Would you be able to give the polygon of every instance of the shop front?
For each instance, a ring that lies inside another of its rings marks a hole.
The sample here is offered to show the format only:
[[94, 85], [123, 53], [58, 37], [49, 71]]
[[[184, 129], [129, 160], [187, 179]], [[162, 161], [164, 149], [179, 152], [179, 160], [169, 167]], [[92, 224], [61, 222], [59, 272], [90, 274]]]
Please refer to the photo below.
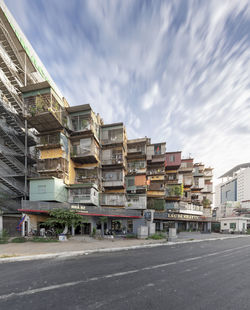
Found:
[[194, 231], [207, 232], [211, 232], [211, 219], [203, 216], [194, 215], [178, 213], [162, 212], [155, 212], [154, 217], [154, 222], [156, 225], [156, 230], [159, 231], [164, 231], [168, 232], [169, 228], [176, 228], [177, 232], [186, 231]]
[[27, 236], [33, 234], [39, 235], [40, 227], [44, 227], [44, 223], [49, 216], [49, 211], [62, 208], [76, 213], [82, 215], [83, 219], [81, 224], [71, 230], [73, 235], [90, 235], [95, 231], [101, 232], [103, 228], [104, 234], [122, 235], [129, 234], [136, 234], [139, 226], [144, 224], [144, 219], [140, 211], [136, 210], [130, 210], [106, 207], [101, 207], [87, 206], [80, 204], [56, 203], [42, 202], [26, 202], [25, 208], [19, 209], [25, 217], [22, 227], [22, 234]]

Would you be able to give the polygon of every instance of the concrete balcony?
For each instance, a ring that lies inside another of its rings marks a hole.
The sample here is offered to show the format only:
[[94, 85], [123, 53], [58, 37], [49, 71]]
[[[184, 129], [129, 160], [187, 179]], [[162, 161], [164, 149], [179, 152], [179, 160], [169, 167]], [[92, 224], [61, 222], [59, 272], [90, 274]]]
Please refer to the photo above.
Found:
[[63, 172], [68, 173], [68, 162], [66, 159], [59, 157], [61, 158], [39, 159], [37, 165], [37, 171], [42, 174], [52, 173], [55, 172], [59, 173]]
[[163, 192], [165, 191], [157, 190], [147, 190], [147, 197], [159, 197], [164, 198], [165, 193]]
[[211, 192], [212, 194], [213, 190], [213, 186], [209, 184], [210, 185], [206, 185], [205, 183], [204, 189], [203, 187], [202, 192], [209, 193]]
[[147, 171], [147, 175], [165, 175], [165, 170], [163, 169], [148, 169]]
[[103, 159], [101, 162], [102, 166], [124, 166], [125, 164], [125, 160], [124, 160], [125, 158], [121, 156], [122, 157], [115, 157], [108, 159]]
[[69, 198], [68, 202], [71, 203], [81, 203], [85, 204], [96, 205], [97, 207], [98, 203], [98, 198], [97, 196], [89, 195], [71, 195]]
[[99, 160], [99, 149], [93, 143], [92, 145], [88, 147], [84, 147], [84, 148], [79, 145], [74, 145], [72, 146], [71, 157], [72, 160], [78, 163], [97, 163]]
[[43, 135], [39, 137], [38, 142], [36, 146], [39, 149], [47, 149], [56, 148], [60, 148], [62, 145], [60, 137], [60, 133], [55, 133], [57, 134], [51, 134]]
[[101, 193], [100, 196], [100, 205], [103, 206], [115, 206], [124, 207], [126, 203], [126, 199], [125, 194], [109, 194]]
[[75, 184], [68, 187], [68, 202], [71, 203], [80, 203], [88, 205], [93, 205], [98, 206], [99, 198], [99, 194], [96, 188], [92, 187], [88, 187], [83, 185], [82, 186], [79, 184]]
[[127, 195], [127, 200], [125, 206], [126, 209], [136, 209], [143, 210], [147, 208], [147, 199], [146, 195]]
[[180, 165], [179, 172], [192, 172], [193, 170], [193, 166], [187, 166], [189, 167], [181, 166]]
[[104, 186], [102, 187], [111, 188], [124, 188], [125, 186], [125, 181], [123, 180], [103, 180], [102, 185]]

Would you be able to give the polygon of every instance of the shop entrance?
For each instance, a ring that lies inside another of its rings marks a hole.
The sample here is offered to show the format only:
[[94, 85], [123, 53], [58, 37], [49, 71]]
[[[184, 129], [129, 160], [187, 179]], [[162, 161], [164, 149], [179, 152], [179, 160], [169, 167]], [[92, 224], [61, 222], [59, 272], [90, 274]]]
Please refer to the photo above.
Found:
[[83, 223], [82, 225], [78, 225], [75, 229], [75, 235], [90, 235], [91, 231], [91, 223]]
[[112, 232], [115, 232], [117, 234], [121, 234], [122, 232], [122, 224], [120, 220], [112, 220], [111, 222]]

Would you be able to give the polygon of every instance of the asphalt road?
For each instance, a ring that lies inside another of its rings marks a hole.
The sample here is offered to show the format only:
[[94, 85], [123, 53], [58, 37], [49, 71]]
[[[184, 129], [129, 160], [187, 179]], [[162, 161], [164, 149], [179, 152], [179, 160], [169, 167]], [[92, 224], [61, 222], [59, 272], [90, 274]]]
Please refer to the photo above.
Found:
[[49, 309], [112, 309], [126, 310], [131, 309], [215, 309], [250, 309], [250, 238], [240, 238], [225, 240], [183, 244], [145, 249], [124, 251], [112, 253], [97, 254], [67, 259], [54, 259], [0, 264], [0, 310], [20, 309], [24, 310]]

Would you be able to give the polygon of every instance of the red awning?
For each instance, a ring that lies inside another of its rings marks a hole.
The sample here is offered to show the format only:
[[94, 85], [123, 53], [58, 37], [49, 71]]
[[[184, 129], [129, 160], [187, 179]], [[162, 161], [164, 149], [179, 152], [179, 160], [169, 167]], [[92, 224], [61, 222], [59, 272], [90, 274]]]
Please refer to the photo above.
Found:
[[[136, 219], [143, 218], [140, 216], [135, 216], [121, 215], [117, 215], [103, 214], [87, 213], [81, 212], [77, 212], [77, 214], [88, 216], [94, 216], [99, 217], [97, 216], [114, 217], [131, 218], [138, 218]], [[40, 210], [24, 209], [19, 209], [17, 210], [24, 213], [28, 212], [33, 213], [44, 213], [48, 214], [50, 212], [46, 210]]]

